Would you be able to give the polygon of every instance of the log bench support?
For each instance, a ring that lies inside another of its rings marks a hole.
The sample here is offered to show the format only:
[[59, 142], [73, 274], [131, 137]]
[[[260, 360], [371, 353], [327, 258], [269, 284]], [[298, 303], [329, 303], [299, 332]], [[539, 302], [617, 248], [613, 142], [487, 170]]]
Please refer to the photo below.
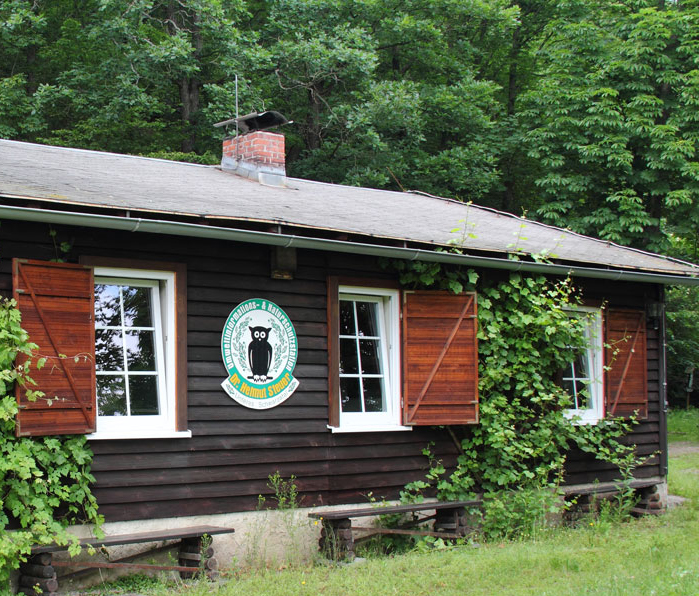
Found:
[[[365, 535], [380, 534], [397, 534], [431, 536], [453, 539], [465, 536], [469, 531], [468, 523], [467, 508], [479, 507], [483, 504], [480, 500], [426, 503], [354, 509], [309, 512], [309, 517], [320, 520], [323, 526], [319, 543], [320, 549], [330, 560], [354, 560], [355, 534], [360, 533]], [[421, 512], [435, 510], [435, 516], [417, 519], [401, 528], [352, 527], [352, 518]], [[415, 525], [434, 518], [434, 531], [407, 529], [409, 525]]]
[[635, 516], [650, 515], [658, 515], [664, 513], [665, 507], [661, 496], [660, 487], [664, 482], [664, 478], [650, 478], [648, 479], [635, 479], [626, 484], [622, 482], [608, 482], [579, 485], [563, 486], [563, 492], [566, 500], [575, 502], [574, 507], [568, 511], [568, 520], [573, 521], [590, 513], [594, 513], [600, 502], [604, 500], [613, 498], [621, 492], [629, 488], [633, 490], [638, 500], [630, 513]]
[[[235, 529], [210, 526], [197, 526], [195, 527], [131, 534], [108, 536], [102, 539], [84, 539], [80, 541], [81, 546], [99, 549], [110, 546], [155, 542], [176, 541], [172, 546], [178, 546], [178, 565], [157, 565], [125, 562], [133, 560], [136, 556], [132, 556], [116, 561], [53, 561], [53, 553], [68, 550], [65, 546], [52, 545], [35, 547], [27, 561], [20, 566], [19, 591], [27, 596], [55, 596], [58, 589], [57, 567], [85, 569], [108, 568], [143, 570], [160, 570], [179, 571], [181, 578], [190, 578], [201, 572], [211, 579], [216, 579], [218, 575], [218, 563], [214, 555], [214, 550], [207, 537], [218, 534], [233, 533]], [[143, 553], [137, 556], [148, 555]]]

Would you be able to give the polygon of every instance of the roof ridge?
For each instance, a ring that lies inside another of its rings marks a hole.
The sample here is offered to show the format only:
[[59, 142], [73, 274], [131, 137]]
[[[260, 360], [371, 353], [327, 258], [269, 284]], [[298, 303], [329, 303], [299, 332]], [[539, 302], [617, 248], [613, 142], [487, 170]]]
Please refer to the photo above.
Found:
[[80, 153], [86, 153], [103, 156], [132, 159], [145, 160], [171, 164], [177, 164], [187, 166], [193, 166], [203, 168], [218, 168], [219, 164], [201, 164], [190, 162], [151, 157], [147, 156], [112, 152], [93, 149], [60, 146], [26, 141], [21, 141], [9, 139], [0, 139], [0, 143], [8, 143], [46, 148], [46, 149]]

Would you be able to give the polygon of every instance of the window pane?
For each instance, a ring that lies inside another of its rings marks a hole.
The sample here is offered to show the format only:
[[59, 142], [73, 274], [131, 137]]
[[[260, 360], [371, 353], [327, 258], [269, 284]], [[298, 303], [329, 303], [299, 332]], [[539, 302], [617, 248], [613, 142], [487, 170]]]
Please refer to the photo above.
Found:
[[127, 412], [126, 395], [125, 390], [124, 377], [115, 375], [98, 375], [96, 380], [97, 390], [97, 397], [98, 415], [103, 416], [126, 416]]
[[99, 371], [123, 371], [124, 367], [122, 338], [120, 330], [111, 330], [95, 329], [95, 349], [96, 369]]
[[588, 362], [587, 353], [580, 353], [574, 363], [575, 371], [575, 377], [579, 379], [582, 378], [586, 379], [589, 378], [588, 369]]
[[358, 378], [340, 378], [341, 404], [342, 412], [362, 412], [362, 407], [360, 395], [360, 387]]
[[340, 301], [340, 335], [355, 335], [356, 333], [354, 318], [354, 313], [353, 302], [349, 301]]
[[352, 339], [340, 339], [340, 374], [358, 374], [358, 364], [356, 340]]
[[589, 389], [589, 382], [586, 380], [579, 380], [579, 378], [576, 382], [577, 396], [578, 404], [578, 408], [583, 409], [589, 409], [593, 407]]
[[364, 392], [365, 411], [370, 412], [382, 412], [386, 411], [385, 402], [383, 398], [383, 380], [379, 378], [363, 378]]
[[135, 416], [140, 415], [158, 415], [158, 409], [157, 377], [153, 375], [133, 375], [129, 377], [129, 391], [131, 403], [131, 415]]
[[562, 373], [562, 381], [561, 385], [566, 392], [570, 395], [573, 401], [572, 409], [589, 409], [593, 407], [592, 400], [590, 396], [589, 387], [590, 380], [588, 376], [588, 359], [587, 352], [583, 352], [577, 356], [575, 361], [570, 364]]
[[127, 361], [129, 371], [155, 371], [154, 332], [150, 331], [127, 331], [125, 334]]
[[97, 326], [117, 326], [121, 325], [119, 295], [119, 286], [107, 284], [95, 284], [95, 320]]
[[151, 297], [152, 293], [151, 288], [133, 287], [123, 286], [124, 314], [124, 325], [128, 327], [153, 327], [151, 311]]
[[360, 340], [359, 344], [360, 348], [361, 368], [361, 372], [364, 374], [382, 374], [379, 357], [379, 340]]
[[562, 387], [568, 395], [570, 395], [572, 399], [572, 407], [576, 407], [575, 400], [575, 389], [574, 384], [572, 380], [564, 380], [561, 384]]
[[377, 303], [371, 302], [356, 302], [358, 334], [360, 336], [378, 336], [378, 328], [376, 316]]

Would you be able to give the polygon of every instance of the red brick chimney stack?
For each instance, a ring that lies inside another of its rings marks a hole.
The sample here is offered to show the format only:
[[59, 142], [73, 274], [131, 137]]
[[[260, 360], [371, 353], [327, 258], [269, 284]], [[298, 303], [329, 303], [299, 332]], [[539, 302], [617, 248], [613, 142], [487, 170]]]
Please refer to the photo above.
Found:
[[257, 131], [246, 134], [224, 139], [223, 144], [223, 151], [221, 167], [226, 170], [231, 170], [240, 175], [257, 180], [262, 183], [273, 184], [277, 185], [282, 184], [286, 175], [285, 166], [285, 139], [282, 134], [266, 131]]

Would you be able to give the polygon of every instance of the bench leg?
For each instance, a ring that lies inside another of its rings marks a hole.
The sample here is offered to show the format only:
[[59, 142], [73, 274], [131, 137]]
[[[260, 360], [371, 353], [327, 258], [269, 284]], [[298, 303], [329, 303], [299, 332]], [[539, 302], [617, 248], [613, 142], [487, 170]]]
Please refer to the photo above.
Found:
[[664, 512], [665, 508], [657, 485], [655, 485], [637, 490], [636, 493], [639, 497], [636, 505], [632, 510], [632, 514], [637, 515], [658, 515]]
[[184, 538], [180, 543], [180, 547], [178, 557], [179, 565], [187, 567], [192, 567], [192, 572], [187, 572], [181, 571], [180, 576], [184, 579], [192, 578], [199, 573], [205, 573], [208, 578], [212, 580], [217, 579], [219, 574], [217, 560], [214, 556], [214, 550], [210, 543], [205, 545], [202, 537]]
[[354, 541], [352, 533], [351, 522], [349, 518], [334, 520], [323, 520], [323, 528], [321, 532], [321, 537], [319, 542], [320, 548], [327, 558], [335, 561], [342, 560], [352, 560], [355, 558], [354, 547]]
[[19, 593], [28, 596], [55, 596], [58, 589], [58, 582], [56, 573], [52, 563], [52, 553], [41, 553], [36, 555], [31, 556], [27, 562], [20, 565], [19, 588]]
[[434, 524], [434, 531], [458, 534], [463, 537], [469, 533], [468, 517], [465, 508], [450, 508], [446, 509], [437, 509]]

